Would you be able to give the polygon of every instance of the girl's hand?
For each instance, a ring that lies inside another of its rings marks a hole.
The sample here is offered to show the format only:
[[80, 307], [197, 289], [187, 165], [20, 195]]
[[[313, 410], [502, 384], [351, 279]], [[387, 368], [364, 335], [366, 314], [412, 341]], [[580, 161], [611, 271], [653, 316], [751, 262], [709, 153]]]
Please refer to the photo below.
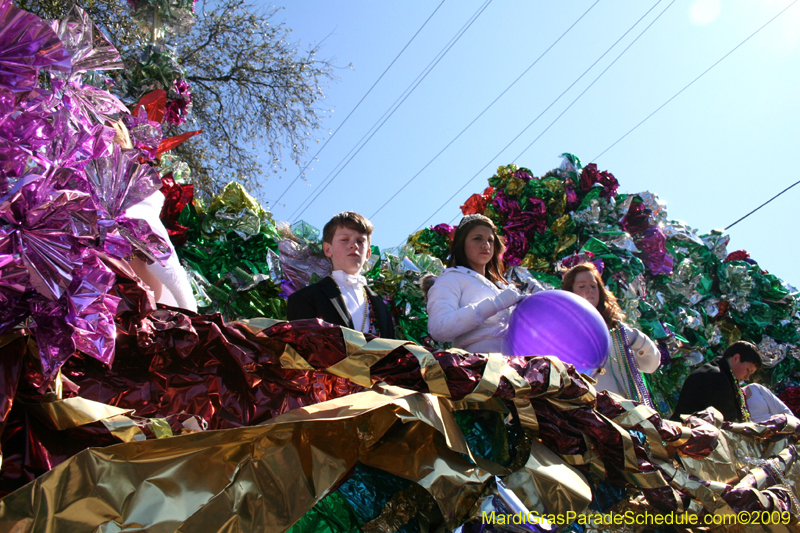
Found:
[[477, 314], [484, 320], [493, 316], [502, 310], [512, 306], [525, 297], [514, 289], [507, 289], [496, 296], [481, 301], [475, 308]]

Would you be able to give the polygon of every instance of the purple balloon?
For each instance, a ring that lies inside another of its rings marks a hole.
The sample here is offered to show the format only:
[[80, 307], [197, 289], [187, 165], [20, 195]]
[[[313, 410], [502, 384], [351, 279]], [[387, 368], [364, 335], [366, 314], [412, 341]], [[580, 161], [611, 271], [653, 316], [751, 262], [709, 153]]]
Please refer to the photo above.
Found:
[[612, 344], [608, 329], [601, 315], [587, 300], [570, 292], [562, 290], [548, 290], [531, 295], [517, 305], [510, 320], [508, 336], [508, 347], [511, 355], [554, 355], [564, 362], [572, 364], [580, 372], [592, 375], [605, 365]]

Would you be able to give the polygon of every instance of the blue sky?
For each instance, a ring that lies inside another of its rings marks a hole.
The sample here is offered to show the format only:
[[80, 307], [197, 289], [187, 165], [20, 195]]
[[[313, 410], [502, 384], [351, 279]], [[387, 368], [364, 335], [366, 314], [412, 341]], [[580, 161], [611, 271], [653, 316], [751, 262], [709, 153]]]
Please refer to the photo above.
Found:
[[[621, 192], [653, 191], [667, 204], [669, 218], [682, 220], [702, 233], [726, 226], [799, 179], [793, 165], [800, 139], [800, 7], [791, 0], [733, 0], [643, 1], [601, 0], [524, 77], [372, 220], [376, 228], [372, 242], [385, 249], [401, 243], [465, 183], [469, 185], [425, 225], [451, 221], [459, 214], [458, 206], [472, 193], [482, 191], [497, 166], [514, 162], [540, 175], [559, 165], [561, 152], [571, 152], [618, 177]], [[594, 4], [595, 0], [551, 1], [493, 0], [454, 46], [324, 192], [300, 216], [319, 228], [335, 213], [349, 209], [370, 216], [424, 166]], [[292, 38], [305, 46], [322, 43], [320, 56], [335, 61], [338, 80], [325, 87], [325, 129], [316, 133], [321, 142], [335, 130], [442, 0], [323, 1], [305, 0], [284, 4], [276, 18], [293, 29]], [[427, 25], [307, 170], [307, 180], [296, 182], [276, 205], [275, 201], [299, 172], [295, 166], [268, 178], [259, 197], [279, 220], [293, 221], [292, 215], [329, 175], [464, 24], [485, 4], [485, 0], [445, 0]], [[760, 266], [796, 286], [800, 285], [798, 241], [795, 230], [800, 194], [800, 185], [731, 229], [729, 250], [747, 249]], [[782, 10], [792, 6], [610, 150], [593, 159]], [[650, 27], [583, 95], [577, 98], [651, 22]], [[644, 15], [643, 19], [562, 96], [558, 97]], [[500, 151], [540, 114], [532, 126], [504, 151]]]

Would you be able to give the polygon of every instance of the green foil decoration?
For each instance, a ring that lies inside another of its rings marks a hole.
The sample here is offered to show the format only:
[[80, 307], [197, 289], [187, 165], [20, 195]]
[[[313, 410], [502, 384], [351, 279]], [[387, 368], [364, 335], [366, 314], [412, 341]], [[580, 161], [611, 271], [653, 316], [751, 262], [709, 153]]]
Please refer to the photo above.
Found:
[[342, 493], [337, 490], [329, 494], [318, 503], [287, 531], [290, 533], [360, 533], [363, 522], [359, 520], [353, 508]]
[[448, 258], [450, 247], [450, 240], [445, 236], [438, 233], [430, 228], [425, 228], [412, 235], [408, 239], [408, 244], [413, 248], [415, 252], [420, 253], [428, 254], [433, 256], [444, 262]]
[[508, 432], [503, 421], [504, 417], [502, 413], [486, 410], [464, 410], [452, 412], [464, 436], [471, 451], [481, 457], [505, 465], [510, 459]]
[[195, 204], [187, 206], [179, 218], [179, 223], [188, 226], [187, 242], [176, 250], [180, 259], [189, 272], [200, 313], [220, 312], [226, 320], [262, 317], [285, 319], [286, 301], [281, 295], [282, 274], [279, 262], [278, 243], [281, 238], [269, 215], [261, 206], [240, 184], [234, 182], [227, 185], [222, 193], [212, 200], [207, 214], [199, 210]]

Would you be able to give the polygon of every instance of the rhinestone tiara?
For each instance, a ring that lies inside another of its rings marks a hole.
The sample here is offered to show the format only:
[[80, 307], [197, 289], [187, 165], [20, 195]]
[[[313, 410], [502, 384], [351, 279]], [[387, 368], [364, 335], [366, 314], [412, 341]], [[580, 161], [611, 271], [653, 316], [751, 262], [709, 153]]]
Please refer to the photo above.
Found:
[[495, 226], [493, 222], [487, 217], [483, 215], [479, 214], [471, 214], [463, 217], [459, 223], [459, 228], [465, 224], [475, 220], [480, 220], [484, 221], [494, 228]]

